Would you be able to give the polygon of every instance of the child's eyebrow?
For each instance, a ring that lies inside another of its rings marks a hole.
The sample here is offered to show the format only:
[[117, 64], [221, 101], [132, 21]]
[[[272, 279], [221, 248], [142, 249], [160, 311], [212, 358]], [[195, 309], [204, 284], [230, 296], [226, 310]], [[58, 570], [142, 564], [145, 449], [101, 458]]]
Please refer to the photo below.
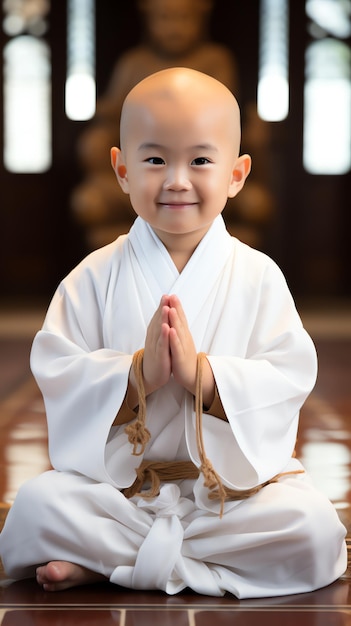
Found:
[[[209, 143], [205, 143], [203, 144], [198, 144], [193, 146], [189, 146], [188, 150], [202, 150], [209, 151], [218, 152], [218, 149], [213, 145]], [[143, 150], [154, 149], [166, 149], [166, 147], [161, 144], [159, 144], [152, 142], [145, 142], [139, 145], [138, 149], [139, 151]]]
[[217, 147], [211, 144], [207, 143], [203, 144], [199, 144], [191, 147], [191, 149], [202, 150], [209, 151], [218, 152], [218, 151]]
[[143, 142], [138, 148], [139, 151], [147, 149], [161, 149], [165, 147], [160, 144], [159, 144], [151, 142]]

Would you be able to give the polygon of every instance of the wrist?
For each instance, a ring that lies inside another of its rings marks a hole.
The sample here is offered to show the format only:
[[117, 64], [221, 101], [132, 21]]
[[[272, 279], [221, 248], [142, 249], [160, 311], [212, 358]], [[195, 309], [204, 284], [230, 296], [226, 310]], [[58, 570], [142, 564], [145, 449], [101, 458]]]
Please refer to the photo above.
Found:
[[212, 369], [209, 362], [207, 358], [204, 358], [202, 368], [203, 366], [202, 377], [202, 393], [203, 405], [208, 408], [212, 405], [215, 395], [215, 380], [213, 374]]

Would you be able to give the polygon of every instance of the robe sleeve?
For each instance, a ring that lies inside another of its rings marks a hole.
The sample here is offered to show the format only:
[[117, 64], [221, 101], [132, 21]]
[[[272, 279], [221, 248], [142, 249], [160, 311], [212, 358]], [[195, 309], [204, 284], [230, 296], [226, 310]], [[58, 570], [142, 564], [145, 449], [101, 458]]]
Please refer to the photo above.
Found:
[[[105, 456], [106, 446], [112, 425], [125, 396], [132, 356], [104, 347], [103, 322], [106, 292], [108, 288], [108, 271], [99, 271], [98, 275], [90, 268], [77, 267], [61, 284], [53, 297], [42, 328], [34, 339], [31, 354], [31, 368], [43, 395], [47, 415], [50, 459], [53, 467], [58, 470], [78, 472], [97, 480], [117, 485], [106, 470]], [[135, 473], [133, 467], [128, 467], [118, 486], [125, 486], [134, 480]], [[134, 467], [141, 461], [132, 459], [129, 447], [127, 456]], [[122, 433], [123, 442], [127, 439]]]
[[[223, 325], [227, 329], [223, 351], [216, 349], [207, 355], [212, 369], [220, 398], [227, 417], [228, 423], [205, 414], [203, 418], [203, 434], [206, 454], [226, 485], [235, 489], [249, 489], [270, 479], [287, 468], [297, 466], [299, 462], [292, 457], [296, 442], [299, 414], [299, 410], [315, 384], [317, 369], [316, 352], [312, 341], [303, 326], [284, 278], [278, 267], [273, 262], [268, 264], [259, 283], [253, 288], [253, 297], [242, 289], [242, 302], [238, 302], [236, 308], [238, 313], [235, 319], [225, 321], [226, 312], [223, 308]], [[187, 425], [187, 437], [189, 452], [195, 463], [200, 463], [195, 440], [194, 415]]]

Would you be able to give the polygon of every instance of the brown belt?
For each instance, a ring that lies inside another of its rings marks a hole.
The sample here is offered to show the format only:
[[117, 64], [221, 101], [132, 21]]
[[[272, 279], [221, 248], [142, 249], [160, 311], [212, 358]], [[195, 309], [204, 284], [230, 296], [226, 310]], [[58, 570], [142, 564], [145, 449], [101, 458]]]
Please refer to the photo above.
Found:
[[[187, 479], [197, 479], [200, 474], [200, 471], [195, 464], [190, 461], [178, 461], [162, 462], [143, 460], [141, 464], [136, 470], [137, 477], [131, 486], [123, 490], [123, 493], [128, 499], [136, 495], [147, 499], [151, 499], [159, 495], [161, 482], [174, 482]], [[253, 488], [244, 490], [236, 490], [223, 486], [225, 493], [224, 500], [237, 500], [246, 499], [255, 494], [269, 484], [276, 482], [283, 476], [293, 474], [304, 473], [303, 469], [294, 471], [281, 473], [269, 480]], [[213, 489], [209, 494], [209, 499], [221, 499], [219, 490]], [[146, 491], [141, 491], [144, 483], [150, 483], [150, 488]]]

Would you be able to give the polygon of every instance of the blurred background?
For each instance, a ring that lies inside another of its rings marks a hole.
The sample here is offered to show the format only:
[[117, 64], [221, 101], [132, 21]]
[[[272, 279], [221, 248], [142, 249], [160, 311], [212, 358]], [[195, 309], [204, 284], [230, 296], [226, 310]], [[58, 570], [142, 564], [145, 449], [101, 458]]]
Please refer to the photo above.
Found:
[[242, 3], [235, 0], [146, 0], [122, 2], [115, 0], [3, 0], [1, 9], [0, 168], [0, 306], [47, 303], [60, 279], [91, 250], [110, 241], [130, 226], [134, 213], [119, 192], [109, 165], [109, 148], [118, 142], [118, 120], [120, 105], [127, 90], [147, 73], [172, 65], [189, 65], [218, 77], [236, 93], [241, 108], [243, 125], [242, 150], [253, 155], [253, 169], [245, 189], [223, 212], [230, 232], [272, 256], [282, 268], [298, 302], [348, 302], [351, 297], [350, 268], [351, 190], [351, 0], [248, 0]]

